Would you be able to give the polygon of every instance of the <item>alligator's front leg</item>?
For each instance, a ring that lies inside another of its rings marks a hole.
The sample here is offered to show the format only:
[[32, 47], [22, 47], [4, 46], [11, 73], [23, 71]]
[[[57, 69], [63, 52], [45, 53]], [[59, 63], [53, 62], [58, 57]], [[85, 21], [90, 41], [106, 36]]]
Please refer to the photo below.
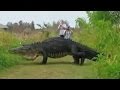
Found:
[[47, 54], [42, 48], [41, 52], [43, 56], [43, 59], [42, 64], [46, 64], [47, 62], [48, 56], [47, 58]]
[[81, 62], [80, 65], [83, 65], [85, 60], [85, 58], [81, 58]]
[[74, 64], [79, 64], [79, 57], [75, 56], [73, 56], [74, 62]]
[[47, 62], [47, 58], [49, 58], [45, 55], [43, 55], [43, 59], [42, 64], [46, 64]]

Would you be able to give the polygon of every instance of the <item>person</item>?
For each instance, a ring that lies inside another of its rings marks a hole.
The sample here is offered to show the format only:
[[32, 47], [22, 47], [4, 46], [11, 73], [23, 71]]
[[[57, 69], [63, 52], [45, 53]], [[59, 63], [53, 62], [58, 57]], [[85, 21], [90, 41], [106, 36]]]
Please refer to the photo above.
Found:
[[58, 28], [59, 32], [59, 36], [64, 38], [65, 36], [65, 32], [67, 28], [67, 27], [66, 23], [62, 20], [61, 20], [59, 25]]
[[63, 38], [67, 39], [71, 39], [72, 32], [73, 32], [70, 28], [70, 27], [69, 25], [65, 32], [65, 37]]

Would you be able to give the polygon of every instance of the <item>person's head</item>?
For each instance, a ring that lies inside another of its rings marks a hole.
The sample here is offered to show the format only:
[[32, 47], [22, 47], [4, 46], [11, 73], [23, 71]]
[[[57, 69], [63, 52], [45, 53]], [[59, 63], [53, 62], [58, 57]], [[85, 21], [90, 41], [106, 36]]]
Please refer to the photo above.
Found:
[[69, 25], [69, 23], [66, 19], [65, 23], [68, 27]]
[[64, 21], [62, 20], [60, 20], [60, 24], [64, 24]]

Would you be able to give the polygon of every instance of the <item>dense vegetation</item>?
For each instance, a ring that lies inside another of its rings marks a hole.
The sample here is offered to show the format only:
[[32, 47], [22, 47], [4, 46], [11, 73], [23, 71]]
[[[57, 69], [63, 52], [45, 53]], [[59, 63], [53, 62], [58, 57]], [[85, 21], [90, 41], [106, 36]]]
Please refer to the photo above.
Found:
[[[94, 68], [97, 70], [98, 78], [120, 78], [120, 52], [119, 54], [120, 48], [120, 30], [119, 26], [120, 18], [120, 12], [118, 11], [96, 11], [92, 12], [87, 12], [88, 14], [89, 19], [89, 23], [83, 23], [84, 20], [82, 20], [79, 18], [78, 17], [77, 22], [80, 26], [82, 22], [84, 27], [83, 29], [85, 33], [87, 33], [84, 37], [86, 38], [81, 37], [80, 39], [85, 43], [86, 41], [87, 45], [92, 44], [93, 44], [93, 48], [94, 47], [101, 52], [107, 54], [104, 56], [99, 56], [98, 61], [99, 62], [95, 64]], [[87, 40], [92, 39], [89, 41]], [[93, 39], [96, 38], [96, 40]]]

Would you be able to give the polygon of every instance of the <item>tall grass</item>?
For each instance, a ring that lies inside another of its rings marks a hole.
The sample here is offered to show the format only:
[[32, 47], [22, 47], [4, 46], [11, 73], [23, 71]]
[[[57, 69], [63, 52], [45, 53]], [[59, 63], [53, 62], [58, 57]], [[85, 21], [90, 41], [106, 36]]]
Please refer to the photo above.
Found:
[[20, 55], [14, 55], [9, 53], [8, 50], [11, 48], [19, 46], [23, 44], [25, 44], [30, 43], [43, 41], [45, 39], [49, 38], [49, 33], [48, 31], [40, 32], [32, 32], [30, 35], [18, 34], [7, 32], [3, 30], [0, 30], [0, 70], [2, 70], [2, 69], [10, 67], [24, 62], [24, 58], [19, 56]]
[[98, 20], [100, 21], [96, 21], [96, 26], [92, 27], [85, 28], [81, 31], [78, 31], [74, 32], [73, 37], [74, 40], [84, 44], [93, 48], [102, 53], [104, 53], [104, 57], [103, 55], [99, 55], [98, 60], [93, 66], [93, 70], [97, 71], [97, 78], [101, 78], [104, 79], [102, 78], [112, 79], [116, 79], [120, 78], [120, 52], [119, 54], [120, 48], [120, 32], [115, 32], [118, 31], [115, 27], [111, 27], [113, 26], [110, 21]]
[[86, 44], [86, 45], [94, 48], [98, 51], [105, 54], [104, 55], [103, 57], [103, 55], [99, 55], [98, 62], [97, 62], [93, 65], [93, 69], [97, 71], [97, 75], [98, 77], [96, 78], [118, 78], [116, 79], [120, 78], [120, 52], [119, 54], [120, 48], [120, 32], [116, 32], [116, 28], [112, 27], [112, 24], [108, 21], [98, 20], [100, 21], [96, 21], [96, 25], [93, 29], [93, 27], [89, 27], [89, 29], [88, 30], [84, 30], [80, 32], [76, 33], [74, 33], [74, 40], [75, 40], [81, 43]]
[[105, 56], [100, 56], [99, 59], [99, 63], [98, 63], [95, 65], [98, 72], [98, 78], [120, 78], [120, 52], [119, 54], [120, 48], [120, 33], [116, 32], [115, 28], [113, 28], [111, 23], [107, 21], [106, 22], [104, 21], [98, 21], [100, 22], [95, 22], [98, 24], [96, 28], [98, 29], [96, 29], [98, 33], [97, 38], [98, 43], [96, 43], [96, 46], [98, 50], [105, 53], [107, 55]]
[[0, 70], [1, 70], [8, 67], [18, 64], [22, 62], [22, 58], [21, 57], [16, 55], [16, 56], [13, 55], [8, 52], [9, 49], [15, 46], [16, 46], [20, 45], [19, 41], [20, 43], [19, 39], [18, 39], [13, 35], [9, 33], [4, 31], [5, 30], [0, 30]]

